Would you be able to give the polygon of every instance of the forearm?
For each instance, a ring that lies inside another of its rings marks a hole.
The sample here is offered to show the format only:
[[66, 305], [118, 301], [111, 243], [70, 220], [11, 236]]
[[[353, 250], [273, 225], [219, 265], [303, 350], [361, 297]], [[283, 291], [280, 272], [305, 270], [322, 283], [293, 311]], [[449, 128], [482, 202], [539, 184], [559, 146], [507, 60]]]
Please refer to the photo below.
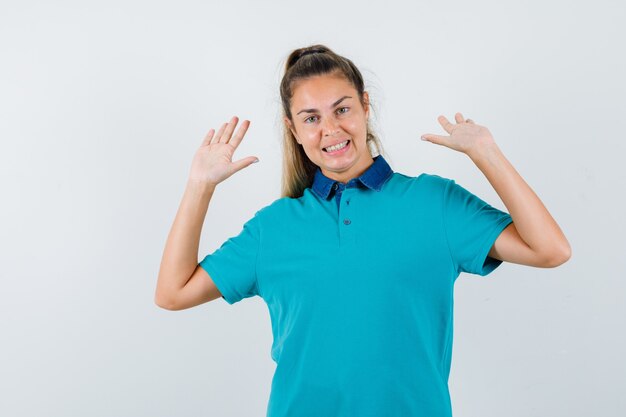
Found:
[[570, 246], [559, 226], [538, 197], [502, 153], [496, 143], [482, 146], [479, 151], [467, 154], [485, 176], [502, 200], [512, 218], [518, 233], [531, 250], [546, 257], [559, 256], [564, 253], [570, 253]]
[[188, 180], [184, 194], [166, 243], [161, 262], [158, 279], [156, 293], [156, 299], [170, 298], [179, 290], [184, 287], [196, 268], [198, 261], [198, 253], [200, 237], [202, 228], [208, 208], [209, 203], [215, 189], [213, 185], [196, 182]]

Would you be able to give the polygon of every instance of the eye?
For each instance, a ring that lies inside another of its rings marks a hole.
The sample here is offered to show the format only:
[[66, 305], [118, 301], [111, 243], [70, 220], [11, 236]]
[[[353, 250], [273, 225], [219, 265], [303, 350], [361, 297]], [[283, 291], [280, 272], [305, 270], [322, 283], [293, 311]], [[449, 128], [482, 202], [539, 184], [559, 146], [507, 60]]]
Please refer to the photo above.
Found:
[[[346, 113], [349, 109], [349, 107], [342, 107], [337, 110], [340, 114], [342, 114]], [[304, 118], [304, 123], [311, 123], [309, 120], [316, 117], [317, 116], [311, 116], [305, 119]], [[346, 111], [341, 111], [344, 110]]]

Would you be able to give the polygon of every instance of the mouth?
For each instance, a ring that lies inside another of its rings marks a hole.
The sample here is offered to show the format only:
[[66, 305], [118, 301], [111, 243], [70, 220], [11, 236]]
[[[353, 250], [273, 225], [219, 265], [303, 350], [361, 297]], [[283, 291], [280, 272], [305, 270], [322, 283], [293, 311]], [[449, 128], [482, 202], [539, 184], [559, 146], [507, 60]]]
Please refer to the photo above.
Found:
[[345, 150], [350, 145], [351, 141], [352, 140], [348, 139], [328, 147], [324, 148], [322, 148], [324, 152], [331, 154], [339, 153], [340, 152]]

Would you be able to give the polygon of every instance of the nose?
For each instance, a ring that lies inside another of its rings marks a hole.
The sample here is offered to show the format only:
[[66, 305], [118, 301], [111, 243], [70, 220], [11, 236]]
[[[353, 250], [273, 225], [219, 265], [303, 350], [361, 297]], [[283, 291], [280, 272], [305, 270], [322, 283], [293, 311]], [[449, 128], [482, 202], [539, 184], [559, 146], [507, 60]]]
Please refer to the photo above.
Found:
[[334, 119], [330, 118], [325, 118], [325, 120], [322, 127], [323, 129], [324, 136], [333, 136], [339, 133], [339, 129], [337, 127], [336, 122]]

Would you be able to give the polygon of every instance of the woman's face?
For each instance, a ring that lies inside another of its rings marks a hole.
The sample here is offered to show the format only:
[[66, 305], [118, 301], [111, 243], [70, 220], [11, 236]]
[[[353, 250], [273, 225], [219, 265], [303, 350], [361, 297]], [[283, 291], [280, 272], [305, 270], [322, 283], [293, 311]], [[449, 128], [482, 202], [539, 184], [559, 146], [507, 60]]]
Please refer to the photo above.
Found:
[[[366, 143], [367, 123], [369, 112], [369, 100], [367, 92], [363, 93], [366, 104], [364, 108], [361, 104], [356, 90], [343, 76], [333, 75], [320, 75], [298, 82], [294, 89], [291, 103], [292, 123], [285, 117], [285, 121], [310, 160], [321, 169], [322, 173], [332, 179], [347, 183], [350, 179], [358, 177], [374, 162]], [[339, 144], [345, 146], [341, 149], [330, 150], [326, 148]]]

